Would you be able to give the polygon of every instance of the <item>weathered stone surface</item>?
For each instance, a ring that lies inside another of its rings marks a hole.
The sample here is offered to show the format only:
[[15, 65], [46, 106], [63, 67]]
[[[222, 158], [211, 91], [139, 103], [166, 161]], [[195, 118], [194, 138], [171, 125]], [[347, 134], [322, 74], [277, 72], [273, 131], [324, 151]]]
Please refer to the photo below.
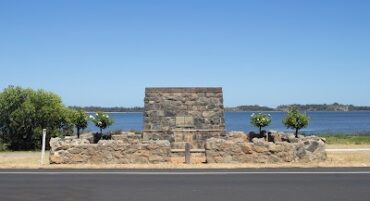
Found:
[[276, 143], [277, 142], [282, 142], [283, 140], [283, 138], [284, 134], [279, 132], [269, 132], [272, 133], [268, 136], [271, 137], [271, 141]]
[[174, 149], [185, 149], [186, 142], [175, 142], [171, 143], [171, 148]]
[[241, 139], [245, 141], [248, 141], [248, 135], [246, 133], [239, 131], [232, 131], [228, 133], [228, 139]]
[[50, 142], [51, 149], [50, 152], [50, 164], [77, 164], [82, 163], [89, 164], [117, 164], [140, 163], [158, 163], [170, 161], [171, 150], [170, 143], [164, 140], [160, 141], [146, 141], [134, 143], [129, 143], [124, 140], [101, 140], [96, 144], [90, 144], [88, 140], [82, 139], [68, 139], [52, 138]]
[[[94, 133], [90, 132], [86, 133], [84, 133], [80, 134], [80, 138], [79, 139], [84, 139], [89, 141], [90, 143], [94, 143], [95, 140]], [[67, 136], [64, 138], [69, 139], [78, 139], [77, 136], [75, 135], [73, 136]]]
[[[176, 136], [176, 129], [182, 128], [183, 130], [190, 129], [184, 132], [192, 133], [193, 135], [191, 144], [195, 147], [200, 148], [204, 147], [205, 140], [216, 135], [219, 136], [223, 133], [225, 127], [222, 88], [146, 88], [145, 97], [144, 101], [145, 105], [144, 118], [144, 140], [156, 139], [165, 140], [172, 142], [180, 142]], [[203, 134], [206, 137], [196, 137]]]
[[277, 135], [276, 142], [266, 142], [266, 140], [262, 138], [253, 138], [251, 144], [245, 133], [235, 133], [235, 132], [223, 139], [219, 138], [211, 138], [206, 141], [206, 158], [208, 163], [271, 163], [294, 162], [317, 162], [326, 160], [325, 143], [319, 138], [314, 136], [304, 137], [293, 139], [289, 136], [287, 138], [294, 142], [292, 143], [280, 140], [282, 136]]
[[116, 134], [112, 135], [112, 140], [121, 140], [125, 142], [125, 143], [129, 143], [133, 144], [135, 143], [139, 143], [140, 139], [134, 132], [123, 132], [120, 134]]

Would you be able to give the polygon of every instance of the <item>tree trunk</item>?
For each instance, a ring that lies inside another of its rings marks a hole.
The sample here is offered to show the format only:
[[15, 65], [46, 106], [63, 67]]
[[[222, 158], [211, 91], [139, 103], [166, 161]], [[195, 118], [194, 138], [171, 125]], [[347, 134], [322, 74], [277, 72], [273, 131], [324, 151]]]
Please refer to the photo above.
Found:
[[298, 130], [300, 129], [296, 128], [295, 135], [296, 138], [298, 138]]
[[[263, 137], [262, 135], [262, 127], [259, 127], [259, 131], [260, 137], [261, 135], [263, 139], [264, 135]], [[268, 141], [268, 136], [266, 134], [265, 139], [265, 141]]]
[[79, 140], [80, 136], [80, 128], [77, 128], [77, 137]]

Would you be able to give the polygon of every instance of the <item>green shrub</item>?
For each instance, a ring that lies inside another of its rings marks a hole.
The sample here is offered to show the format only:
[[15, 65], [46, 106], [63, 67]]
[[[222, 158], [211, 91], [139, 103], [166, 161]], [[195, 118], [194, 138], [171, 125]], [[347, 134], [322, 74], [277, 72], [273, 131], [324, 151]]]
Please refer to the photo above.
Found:
[[295, 109], [294, 107], [289, 109], [287, 116], [286, 115], [283, 119], [283, 124], [288, 128], [295, 129], [295, 136], [298, 137], [298, 131], [303, 128], [307, 127], [309, 122], [309, 118], [306, 114], [301, 112], [296, 108]]
[[270, 114], [258, 113], [253, 113], [251, 116], [250, 123], [254, 126], [258, 128], [259, 128], [259, 132], [261, 135], [262, 129], [262, 128], [268, 126], [271, 122], [271, 116]]
[[80, 130], [83, 129], [87, 128], [89, 118], [87, 114], [83, 110], [79, 109], [75, 110], [74, 108], [71, 112], [70, 116], [71, 122], [75, 127], [77, 131], [77, 138], [80, 138]]
[[9, 144], [5, 143], [4, 143], [0, 141], [0, 152], [7, 151], [9, 151]]
[[97, 128], [98, 127], [100, 129], [100, 133], [103, 134], [103, 129], [105, 129], [111, 125], [113, 124], [113, 120], [107, 114], [100, 112], [98, 112], [94, 115], [96, 116], [90, 115], [90, 118]]
[[70, 128], [69, 120], [67, 115], [68, 109], [63, 105], [60, 97], [53, 93], [42, 90], [25, 89], [20, 87], [9, 86], [0, 93], [0, 132], [2, 133], [0, 136], [2, 143], [9, 145], [9, 150], [32, 150], [39, 149], [41, 146], [42, 129], [48, 129], [47, 141], [49, 141], [51, 137], [60, 136]]

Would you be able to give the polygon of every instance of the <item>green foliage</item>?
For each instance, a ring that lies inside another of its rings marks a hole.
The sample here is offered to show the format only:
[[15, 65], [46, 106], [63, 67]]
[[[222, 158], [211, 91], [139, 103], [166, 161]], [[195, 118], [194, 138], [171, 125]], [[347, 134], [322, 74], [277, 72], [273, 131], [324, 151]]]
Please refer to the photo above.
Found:
[[0, 152], [7, 151], [9, 150], [9, 144], [6, 144], [0, 141]]
[[101, 112], [97, 112], [95, 115], [95, 116], [90, 115], [90, 118], [93, 123], [99, 128], [100, 128], [100, 133], [102, 134], [103, 129], [105, 129], [111, 125], [113, 124], [113, 120], [106, 114]]
[[288, 128], [295, 129], [295, 136], [298, 137], [298, 131], [303, 128], [307, 127], [309, 123], [309, 117], [304, 113], [300, 112], [297, 108], [293, 107], [289, 109], [287, 116], [284, 117], [282, 121], [284, 125]]
[[270, 114], [258, 113], [253, 113], [251, 116], [250, 123], [254, 126], [259, 128], [259, 132], [261, 133], [262, 128], [268, 126], [271, 122], [271, 116]]
[[77, 130], [77, 135], [78, 139], [80, 135], [80, 130], [83, 129], [87, 128], [89, 118], [87, 114], [83, 110], [79, 109], [75, 110], [76, 109], [71, 109], [71, 113], [70, 116], [71, 122], [75, 127]]
[[64, 131], [70, 127], [68, 116], [68, 109], [64, 107], [60, 97], [50, 92], [39, 90], [26, 89], [19, 87], [10, 86], [0, 93], [0, 136], [2, 144], [6, 144], [10, 150], [33, 150], [41, 148], [42, 129], [44, 128], [48, 131], [47, 140], [48, 142], [51, 137], [60, 136]]

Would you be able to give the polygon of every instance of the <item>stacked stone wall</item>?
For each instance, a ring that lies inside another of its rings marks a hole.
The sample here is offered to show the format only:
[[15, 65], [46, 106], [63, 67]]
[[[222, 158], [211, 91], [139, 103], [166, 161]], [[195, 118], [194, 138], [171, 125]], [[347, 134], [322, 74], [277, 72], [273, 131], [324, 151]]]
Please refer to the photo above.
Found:
[[162, 140], [156, 141], [140, 141], [136, 139], [130, 139], [126, 138], [117, 140], [101, 140], [96, 144], [91, 144], [87, 139], [70, 139], [52, 138], [50, 142], [51, 147], [49, 160], [51, 164], [144, 164], [168, 162], [170, 161], [171, 149], [169, 141]]
[[294, 136], [290, 136], [286, 139], [291, 139], [291, 141], [285, 141], [276, 138], [276, 142], [268, 142], [263, 138], [254, 138], [251, 143], [246, 134], [242, 133], [231, 135], [225, 138], [211, 138], [206, 141], [206, 159], [208, 163], [272, 163], [295, 162], [314, 162], [325, 161], [327, 157], [325, 149], [325, 143], [319, 138], [314, 136], [295, 138]]
[[[273, 163], [296, 162], [318, 162], [326, 160], [325, 143], [318, 137], [313, 136], [296, 138], [292, 135], [276, 133], [271, 134], [273, 141], [268, 143], [264, 138], [253, 138], [251, 141], [248, 136], [242, 132], [233, 132], [224, 137], [213, 137], [205, 140], [205, 155], [207, 163]], [[84, 136], [85, 139], [79, 139], [68, 137], [63, 139], [59, 138], [52, 138], [50, 142], [50, 164], [141, 164], [162, 163], [171, 162], [171, 156], [177, 156], [171, 154], [171, 145], [168, 140], [145, 141], [134, 133], [123, 133], [121, 134], [112, 136], [112, 140], [100, 140], [97, 144], [93, 144], [87, 139], [90, 139], [89, 135]], [[183, 149], [185, 142], [172, 144], [172, 149]], [[187, 141], [187, 139], [180, 139], [179, 141]]]

